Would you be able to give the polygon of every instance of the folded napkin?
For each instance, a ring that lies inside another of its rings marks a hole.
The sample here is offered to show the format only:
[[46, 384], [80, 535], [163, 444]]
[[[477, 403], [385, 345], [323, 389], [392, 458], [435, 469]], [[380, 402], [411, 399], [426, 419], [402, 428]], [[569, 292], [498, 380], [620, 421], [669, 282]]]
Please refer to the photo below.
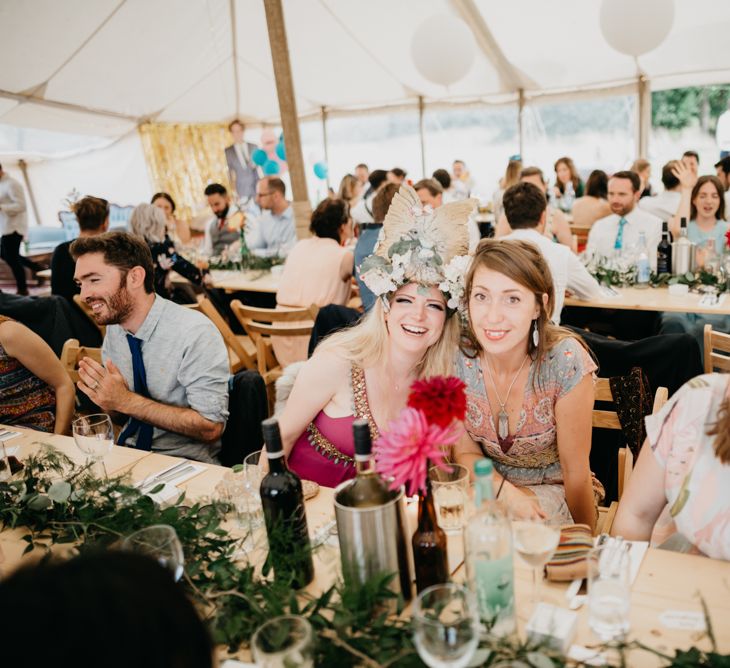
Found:
[[587, 572], [586, 559], [588, 553], [594, 546], [592, 533], [590, 527], [584, 524], [562, 525], [559, 544], [552, 558], [545, 566], [546, 578], [553, 581], [568, 581], [586, 577]]

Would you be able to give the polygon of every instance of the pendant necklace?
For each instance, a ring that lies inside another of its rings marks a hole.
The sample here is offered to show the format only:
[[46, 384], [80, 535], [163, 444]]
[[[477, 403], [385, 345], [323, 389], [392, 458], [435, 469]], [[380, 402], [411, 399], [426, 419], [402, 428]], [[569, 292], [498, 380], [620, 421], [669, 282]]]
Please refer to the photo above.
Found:
[[516, 380], [523, 368], [525, 363], [529, 356], [527, 354], [510, 384], [504, 401], [500, 398], [496, 383], [493, 377], [489, 360], [485, 355], [487, 369], [489, 377], [493, 385], [496, 397], [500, 407], [498, 414], [498, 435], [501, 440], [507, 439], [509, 432], [509, 416], [505, 408], [512, 388]]

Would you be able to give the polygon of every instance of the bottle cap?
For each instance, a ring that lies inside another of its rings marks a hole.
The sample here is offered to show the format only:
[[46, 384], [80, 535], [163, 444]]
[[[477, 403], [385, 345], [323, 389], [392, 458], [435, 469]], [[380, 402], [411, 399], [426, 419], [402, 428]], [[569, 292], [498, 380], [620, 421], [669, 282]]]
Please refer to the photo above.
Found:
[[494, 469], [493, 465], [492, 460], [485, 458], [475, 461], [474, 468], [475, 475], [480, 476], [485, 476], [492, 475]]
[[261, 423], [263, 437], [266, 448], [267, 457], [272, 458], [280, 457], [283, 453], [283, 449], [278, 422], [277, 418], [268, 418]]
[[372, 450], [372, 444], [370, 430], [368, 421], [365, 419], [358, 419], [353, 422], [353, 429], [354, 449], [356, 458], [368, 459], [370, 457]]

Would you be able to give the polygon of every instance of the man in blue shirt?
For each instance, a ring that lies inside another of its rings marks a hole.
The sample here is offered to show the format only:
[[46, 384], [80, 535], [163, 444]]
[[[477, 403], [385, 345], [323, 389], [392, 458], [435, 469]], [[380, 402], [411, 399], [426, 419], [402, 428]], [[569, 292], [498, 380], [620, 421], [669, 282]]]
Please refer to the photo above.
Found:
[[270, 176], [262, 179], [256, 184], [256, 200], [262, 210], [262, 214], [254, 220], [247, 221], [245, 230], [247, 246], [256, 254], [263, 256], [285, 256], [297, 240], [292, 207], [290, 203], [286, 198], [286, 188], [284, 182], [277, 177]]

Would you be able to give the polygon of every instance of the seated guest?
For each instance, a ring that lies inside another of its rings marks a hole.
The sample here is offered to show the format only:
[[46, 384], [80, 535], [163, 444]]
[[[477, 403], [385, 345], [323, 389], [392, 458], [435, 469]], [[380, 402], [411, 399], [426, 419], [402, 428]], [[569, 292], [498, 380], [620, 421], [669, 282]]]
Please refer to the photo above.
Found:
[[[351, 222], [347, 205], [342, 199], [324, 199], [312, 214], [310, 229], [314, 236], [298, 241], [287, 257], [277, 292], [277, 305], [287, 307], [325, 306], [329, 304], [345, 305], [350, 295], [354, 261], [352, 251], [343, 247], [352, 235]], [[277, 337], [272, 337], [272, 345], [278, 362], [283, 366], [307, 359], [308, 340], [304, 337]], [[303, 323], [291, 323], [300, 327]]]
[[[375, 296], [360, 278], [360, 267], [365, 258], [372, 254], [383, 226], [383, 221], [393, 198], [398, 189], [397, 185], [389, 183], [383, 179], [370, 200], [361, 200], [351, 213], [354, 222], [358, 223], [355, 217], [355, 211], [367, 206], [371, 222], [359, 222], [358, 227], [359, 233], [354, 251], [355, 278], [358, 285], [364, 310], [369, 311], [375, 303]], [[376, 170], [370, 175], [377, 174], [380, 170]]]
[[589, 232], [586, 251], [589, 256], [594, 255], [610, 258], [619, 253], [635, 253], [638, 247], [640, 233], [644, 233], [652, 269], [656, 270], [657, 259], [655, 250], [661, 238], [662, 227], [660, 219], [644, 211], [637, 206], [640, 194], [640, 180], [636, 173], [629, 171], [618, 171], [610, 178], [608, 188], [608, 200], [612, 213], [594, 223]]
[[229, 194], [224, 186], [215, 182], [206, 187], [204, 193], [214, 216], [206, 225], [203, 249], [208, 256], [218, 256], [232, 244], [240, 240], [240, 230], [244, 222], [244, 216], [236, 204], [231, 203]]
[[[51, 293], [64, 297], [73, 303], [73, 296], [79, 293], [79, 288], [74, 279], [75, 262], [68, 251], [72, 241], [67, 241], [58, 245], [54, 250], [51, 261]], [[80, 231], [79, 238], [94, 236], [107, 231], [109, 223], [109, 205], [106, 199], [91, 196], [87, 196], [75, 203], [72, 208], [78, 222]]]
[[[663, 168], [661, 178], [664, 189], [660, 194], [649, 197], [642, 197], [639, 203], [639, 207], [645, 211], [653, 215], [658, 217], [663, 221], [668, 221], [677, 214], [681, 199], [681, 186], [680, 181], [675, 172], [680, 164], [679, 161], [673, 160], [666, 163]], [[693, 185], [689, 185], [690, 190]]]
[[[355, 224], [359, 226], [361, 232], [372, 229], [364, 226], [376, 223], [373, 216], [372, 203], [377, 193], [388, 183], [387, 174], [385, 170], [377, 169], [370, 173], [368, 177], [368, 184], [359, 202], [351, 209], [351, 216]], [[370, 254], [378, 234], [376, 233], [373, 238], [368, 251], [363, 257]], [[373, 235], [364, 235], [368, 238]]]
[[363, 187], [359, 180], [353, 174], [346, 174], [341, 180], [337, 196], [337, 198], [345, 201], [350, 208], [354, 207], [359, 201], [364, 191]]
[[[94, 668], [103, 664], [106, 668], [210, 668], [214, 665], [212, 640], [194, 605], [181, 586], [174, 581], [169, 570], [150, 557], [118, 551], [89, 552], [68, 560], [44, 560], [25, 564], [0, 582], [0, 621], [6, 641], [3, 648], [3, 665], [36, 668], [54, 665]], [[39, 642], [37, 628], [26, 622], [31, 616], [43, 630], [43, 641]]]
[[451, 175], [446, 169], [441, 168], [434, 171], [431, 178], [438, 182], [441, 186], [443, 190], [443, 198], [445, 204], [451, 201], [456, 201], [452, 196], [450, 191], [451, 185]]
[[634, 161], [630, 171], [636, 172], [640, 179], [641, 185], [641, 193], [640, 198], [652, 196], [652, 190], [650, 182], [651, 172], [651, 165], [649, 161], [641, 158]]
[[165, 215], [166, 219], [166, 234], [174, 241], [178, 241], [183, 245], [189, 244], [191, 240], [191, 232], [189, 226], [184, 222], [176, 218], [174, 214], [176, 207], [175, 202], [169, 194], [164, 192], [159, 192], [154, 194], [151, 200], [151, 204], [161, 209]]
[[60, 434], [68, 434], [74, 410], [75, 394], [74, 387], [65, 369], [46, 342], [34, 332], [22, 324], [4, 316], [0, 316], [0, 423]]
[[[279, 422], [289, 466], [301, 476], [332, 487], [355, 475], [352, 424], [355, 418], [368, 418], [374, 442], [380, 433], [405, 407], [411, 383], [416, 379], [439, 374], [451, 374], [459, 332], [459, 317], [454, 313], [461, 287], [460, 282], [448, 283], [449, 292], [442, 292], [436, 286], [447, 283], [444, 268], [453, 260], [456, 267], [467, 263], [467, 218], [475, 204], [474, 200], [449, 204], [434, 213], [421, 210], [415, 190], [401, 185], [385, 217], [383, 237], [370, 261], [362, 269], [362, 278], [378, 297], [374, 306], [357, 325], [333, 335], [321, 343], [300, 371]], [[389, 253], [394, 245], [408, 238], [415, 238], [419, 245], [400, 256], [394, 267]]]
[[683, 153], [681, 160], [682, 164], [689, 169], [693, 176], [695, 181], [698, 177], [699, 161], [700, 163], [699, 155], [696, 151], [692, 150], [688, 150]]
[[630, 540], [650, 540], [652, 545], [659, 545], [667, 541], [682, 550], [689, 546], [695, 551], [716, 559], [730, 561], [730, 539], [728, 535], [728, 519], [730, 513], [730, 378], [727, 374], [710, 374], [697, 377], [685, 384], [656, 415], [646, 416], [647, 437], [618, 508], [611, 532]]
[[251, 251], [258, 255], [267, 256], [285, 256], [295, 243], [297, 239], [292, 206], [285, 196], [286, 192], [285, 184], [279, 177], [267, 176], [257, 182], [256, 187], [256, 200], [262, 211], [261, 215], [255, 219], [246, 223], [245, 232], [246, 243]]
[[[173, 270], [196, 286], [202, 286], [203, 278], [201, 271], [191, 263], [177, 254], [173, 243], [167, 234], [167, 223], [164, 213], [161, 208], [148, 204], [139, 204], [133, 211], [130, 218], [130, 229], [133, 234], [143, 239], [149, 246], [154, 265], [154, 284], [155, 292], [166, 299], [172, 299], [174, 293], [168, 273]], [[175, 301], [186, 303], [191, 301], [190, 294], [186, 292], [177, 292]]]
[[[428, 206], [433, 209], [437, 209], [444, 204], [444, 198], [445, 194], [440, 182], [433, 178], [429, 179], [422, 179], [413, 186], [423, 206]], [[473, 253], [477, 246], [481, 237], [478, 225], [474, 213], [469, 218], [467, 225], [469, 236], [469, 253]], [[451, 201], [462, 201], [466, 198], [458, 197]]]
[[154, 269], [149, 247], [140, 239], [124, 232], [111, 232], [96, 237], [77, 239], [70, 249], [76, 261], [76, 279], [81, 287], [81, 296], [91, 309], [97, 324], [108, 326], [102, 348], [103, 366], [87, 357], [79, 363], [79, 389], [104, 411], [125, 422], [118, 444], [214, 463], [227, 417], [229, 366], [227, 350], [219, 331], [207, 317], [156, 295], [153, 288]]
[[388, 181], [397, 185], [401, 185], [405, 181], [407, 176], [407, 172], [401, 168], [395, 167], [387, 172], [387, 177]]
[[497, 190], [493, 194], [493, 212], [495, 221], [499, 221], [504, 213], [502, 202], [503, 196], [506, 190], [512, 186], [520, 182], [520, 177], [523, 169], [521, 156], [516, 155], [510, 157], [504, 175], [499, 181]]
[[[716, 174], [723, 187], [724, 191], [725, 208], [726, 212], [730, 212], [730, 156], [726, 156], [715, 164]], [[730, 121], [730, 114], [728, 114], [729, 119]]]
[[594, 170], [590, 175], [586, 183], [584, 196], [576, 200], [572, 209], [573, 225], [577, 227], [590, 227], [597, 220], [609, 215], [611, 210], [607, 200], [608, 192], [608, 176], [601, 170]]
[[597, 515], [596, 500], [602, 496], [602, 487], [592, 476], [589, 463], [594, 395], [593, 382], [596, 365], [581, 340], [570, 332], [551, 324], [555, 295], [549, 267], [536, 247], [523, 241], [485, 239], [481, 243], [466, 275], [466, 302], [468, 306], [468, 340], [457, 360], [458, 374], [467, 385], [467, 416], [464, 423], [467, 432], [455, 447], [456, 460], [471, 470], [475, 460], [485, 456], [493, 459], [498, 477], [505, 480], [501, 497], [520, 514], [544, 516], [595, 526]]
[[510, 227], [513, 231], [502, 239], [517, 239], [532, 243], [538, 248], [550, 267], [555, 293], [555, 305], [551, 319], [555, 324], [559, 324], [564, 301], [566, 288], [579, 298], [588, 300], [598, 298], [600, 294], [599, 285], [575, 254], [566, 246], [554, 243], [543, 235], [546, 215], [546, 200], [541, 190], [531, 183], [520, 183], [506, 190], [503, 199], [504, 210]]
[[562, 203], [564, 197], [567, 191], [569, 182], [572, 185], [574, 198], [579, 198], [583, 196], [584, 192], [584, 185], [571, 158], [566, 156], [557, 160], [554, 166], [556, 177], [555, 185], [553, 189], [554, 194], [557, 200]]
[[458, 159], [453, 161], [452, 166], [452, 185], [453, 191], [452, 196], [455, 201], [459, 201], [469, 198], [474, 185], [474, 182], [464, 161]]
[[[547, 208], [545, 229], [543, 233], [547, 238], [572, 248], [573, 243], [571, 230], [564, 213], [548, 203]], [[547, 196], [547, 186], [541, 169], [537, 167], [527, 167], [521, 171], [520, 182], [531, 183], [539, 188]], [[497, 238], [507, 235], [510, 231], [506, 217], [503, 212], [497, 222], [495, 233]]]

